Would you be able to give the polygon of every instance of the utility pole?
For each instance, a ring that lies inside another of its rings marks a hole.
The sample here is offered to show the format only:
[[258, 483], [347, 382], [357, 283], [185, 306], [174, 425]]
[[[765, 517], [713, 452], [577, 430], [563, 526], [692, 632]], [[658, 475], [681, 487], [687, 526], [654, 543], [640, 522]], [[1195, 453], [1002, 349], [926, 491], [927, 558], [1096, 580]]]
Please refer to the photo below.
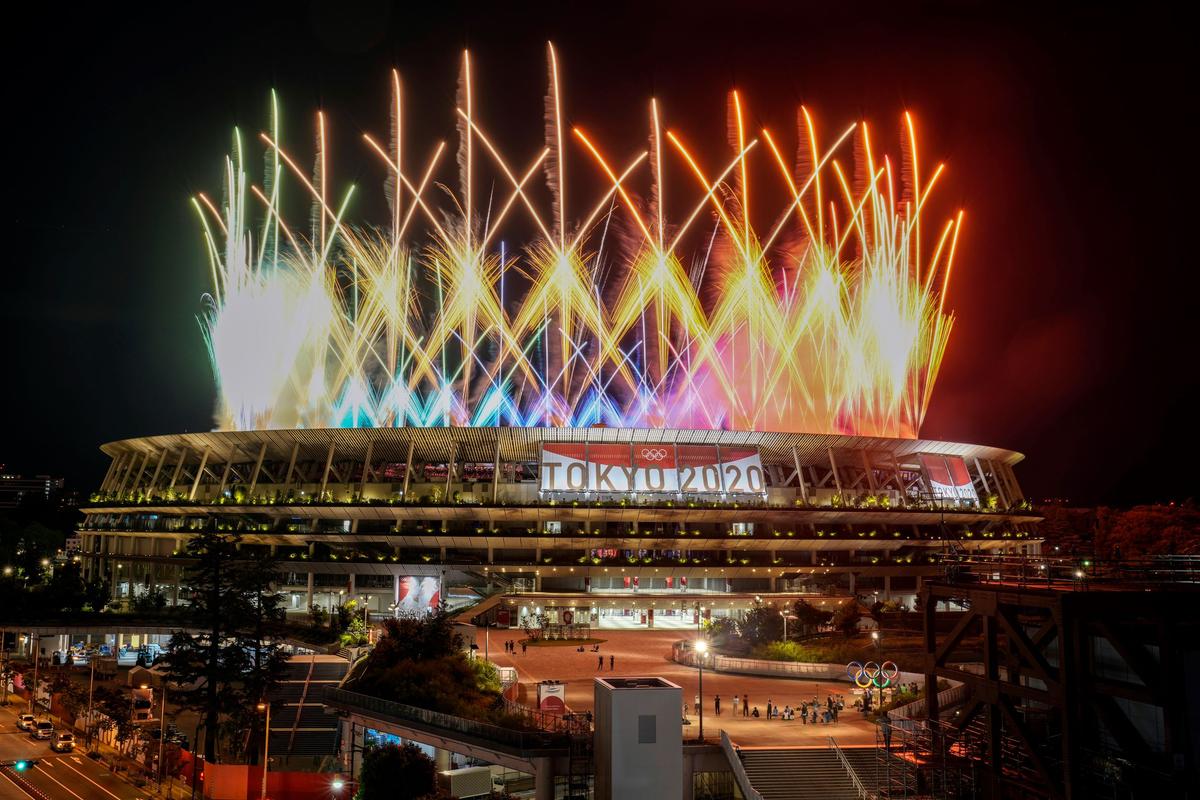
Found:
[[166, 721], [165, 716], [165, 707], [167, 690], [165, 677], [160, 686], [162, 695], [160, 705], [160, 731], [158, 755], [158, 769], [157, 771], [159, 792], [161, 793], [165, 763], [164, 765], [165, 728]]
[[36, 706], [38, 691], [38, 677], [40, 636], [36, 635], [31, 631], [30, 635], [31, 643], [31, 648], [34, 659], [34, 676], [32, 689], [30, 697], [30, 708], [29, 713], [36, 714]]
[[269, 702], [262, 702], [257, 705], [258, 711], [265, 711], [264, 747], [263, 760], [263, 765], [260, 800], [267, 800], [267, 790], [268, 780], [267, 776], [269, 767], [269, 749], [270, 719], [271, 711]]
[[93, 709], [94, 682], [95, 672], [95, 663], [97, 655], [89, 658], [90, 674], [89, 681], [87, 717], [85, 725], [85, 729], [87, 746], [90, 750], [92, 743]]

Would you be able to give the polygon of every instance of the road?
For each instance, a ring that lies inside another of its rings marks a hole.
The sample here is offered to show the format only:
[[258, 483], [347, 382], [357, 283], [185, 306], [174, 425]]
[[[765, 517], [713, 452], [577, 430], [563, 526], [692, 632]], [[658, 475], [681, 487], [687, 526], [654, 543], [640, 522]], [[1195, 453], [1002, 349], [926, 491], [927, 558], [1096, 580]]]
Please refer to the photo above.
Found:
[[0, 709], [0, 762], [37, 758], [39, 763], [24, 772], [17, 773], [10, 767], [0, 768], [0, 800], [133, 800], [148, 800], [149, 794], [136, 788], [110, 772], [108, 768], [86, 757], [82, 750], [73, 753], [57, 754], [50, 750], [49, 741], [32, 739], [27, 733], [16, 726], [16, 713], [25, 709], [23, 705], [14, 705]]

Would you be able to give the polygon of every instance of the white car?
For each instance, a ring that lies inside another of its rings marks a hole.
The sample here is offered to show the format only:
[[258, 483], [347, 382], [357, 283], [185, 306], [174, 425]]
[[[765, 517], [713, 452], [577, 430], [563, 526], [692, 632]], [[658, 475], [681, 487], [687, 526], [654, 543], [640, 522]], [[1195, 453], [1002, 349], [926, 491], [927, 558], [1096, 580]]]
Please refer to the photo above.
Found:
[[35, 724], [31, 731], [31, 736], [35, 739], [50, 739], [54, 736], [55, 730], [52, 722], [45, 720], [35, 722]]
[[74, 750], [75, 742], [74, 737], [72, 733], [59, 731], [55, 733], [50, 748], [56, 752], [70, 752]]
[[17, 725], [19, 729], [28, 731], [33, 729], [36, 720], [34, 715], [26, 713], [18, 716]]

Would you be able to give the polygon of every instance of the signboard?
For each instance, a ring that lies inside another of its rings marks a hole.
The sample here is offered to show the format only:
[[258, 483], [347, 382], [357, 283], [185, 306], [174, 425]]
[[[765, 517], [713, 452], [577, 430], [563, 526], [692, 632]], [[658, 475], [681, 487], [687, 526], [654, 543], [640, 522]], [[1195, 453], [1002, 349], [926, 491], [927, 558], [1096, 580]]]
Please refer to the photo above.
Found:
[[566, 710], [565, 699], [565, 684], [557, 681], [542, 681], [537, 684], [538, 704], [539, 710], [550, 713], [561, 714]]
[[558, 492], [628, 493], [633, 492], [703, 494], [762, 494], [766, 489], [759, 451], [753, 448], [643, 443], [626, 444], [610, 443], [544, 443], [542, 449], [541, 491]]
[[400, 578], [399, 589], [399, 595], [397, 599], [397, 615], [402, 616], [422, 615], [437, 609], [440, 605], [440, 580], [435, 577], [423, 577], [405, 576]]
[[961, 456], [947, 456], [923, 453], [918, 455], [922, 469], [929, 484], [931, 492], [935, 498], [958, 500], [967, 500], [978, 503], [979, 499], [967, 467]]

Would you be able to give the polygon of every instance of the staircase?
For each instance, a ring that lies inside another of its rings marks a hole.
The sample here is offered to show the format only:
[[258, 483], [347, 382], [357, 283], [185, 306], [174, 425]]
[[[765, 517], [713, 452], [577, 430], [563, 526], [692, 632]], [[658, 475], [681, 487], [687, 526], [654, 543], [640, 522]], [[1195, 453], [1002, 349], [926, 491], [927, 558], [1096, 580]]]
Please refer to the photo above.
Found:
[[740, 749], [740, 756], [751, 785], [766, 800], [859, 800], [858, 794], [841, 761], [834, 750], [823, 747], [799, 749]]

